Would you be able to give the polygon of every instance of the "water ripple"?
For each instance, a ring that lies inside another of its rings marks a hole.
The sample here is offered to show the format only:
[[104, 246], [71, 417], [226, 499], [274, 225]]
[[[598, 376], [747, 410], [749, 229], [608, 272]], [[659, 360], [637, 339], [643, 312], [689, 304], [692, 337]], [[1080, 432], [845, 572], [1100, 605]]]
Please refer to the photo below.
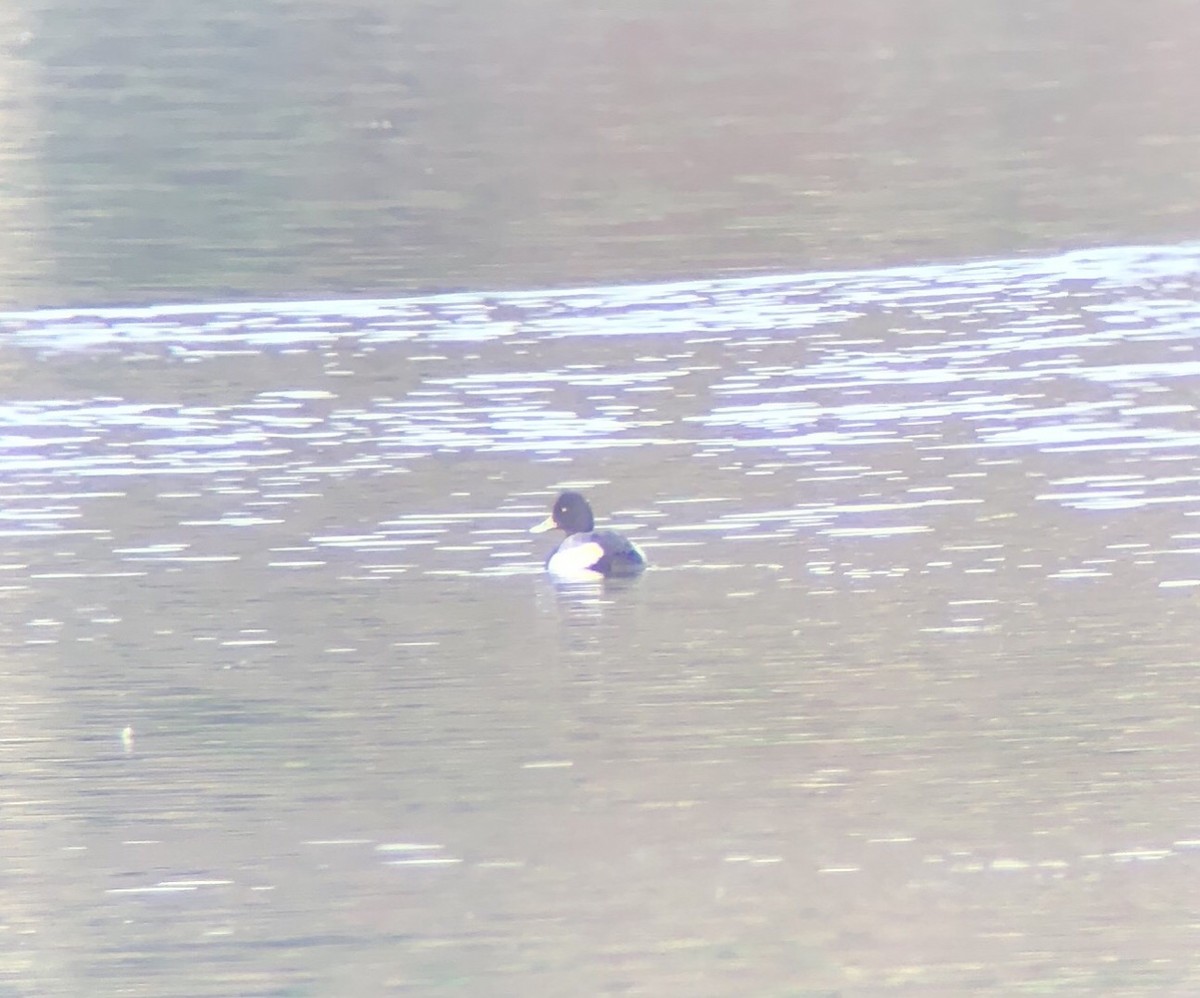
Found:
[[[274, 530], [336, 482], [423, 473], [450, 461], [485, 460], [498, 481], [514, 456], [533, 464], [578, 464], [588, 478], [594, 462], [620, 460], [651, 504], [628, 519], [631, 530], [656, 526], [658, 542], [688, 550], [689, 538], [712, 534], [734, 543], [805, 534], [838, 542], [859, 538], [917, 539], [954, 517], [975, 516], [980, 504], [1015, 504], [1014, 481], [1026, 481], [1028, 503], [1096, 515], [1148, 508], [1198, 512], [1196, 388], [1200, 380], [1200, 246], [1094, 250], [1041, 259], [657, 285], [376, 300], [61, 310], [0, 314], [0, 365], [29, 372], [0, 408], [0, 468], [10, 500], [4, 516], [10, 536], [65, 534], [84, 509], [145, 482], [168, 502], [194, 506], [178, 525]], [[449, 572], [486, 559], [494, 571], [525, 570], [537, 560], [524, 535], [480, 509], [458, 526], [429, 518], [310, 530], [281, 562], [298, 566], [340, 550], [403, 555], [409, 561], [375, 564], [372, 571], [406, 571], [424, 550]], [[122, 562], [222, 556], [167, 537], [114, 551]], [[703, 506], [676, 508], [671, 523], [656, 523], [667, 501], [717, 492], [739, 507], [706, 516]], [[527, 518], [545, 501], [499, 494], [495, 508]], [[557, 488], [558, 474], [527, 474], [530, 487]], [[107, 372], [106, 392], [86, 391], [96, 364]], [[774, 505], [755, 502], [768, 482]]]

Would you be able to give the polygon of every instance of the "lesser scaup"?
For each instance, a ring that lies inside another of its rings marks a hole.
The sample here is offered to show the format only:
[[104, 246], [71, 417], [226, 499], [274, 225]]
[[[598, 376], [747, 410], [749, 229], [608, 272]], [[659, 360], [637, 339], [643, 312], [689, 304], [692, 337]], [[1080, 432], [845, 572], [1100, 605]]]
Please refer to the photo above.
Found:
[[624, 536], [614, 530], [595, 530], [592, 510], [585, 498], [577, 492], [567, 491], [559, 495], [549, 516], [531, 529], [530, 533], [540, 533], [556, 528], [563, 530], [567, 536], [548, 556], [545, 567], [551, 574], [564, 579], [596, 579], [606, 577], [628, 577], [639, 573], [646, 567], [646, 559], [640, 549]]

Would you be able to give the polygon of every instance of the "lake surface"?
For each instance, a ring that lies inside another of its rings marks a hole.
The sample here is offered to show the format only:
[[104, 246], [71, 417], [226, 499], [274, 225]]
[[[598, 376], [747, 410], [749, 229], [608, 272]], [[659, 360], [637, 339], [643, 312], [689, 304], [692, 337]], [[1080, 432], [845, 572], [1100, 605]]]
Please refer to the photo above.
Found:
[[552, 0], [267, 0], [253, 5], [225, 0], [7, 0], [0, 19], [0, 307], [396, 296], [411, 292], [581, 286], [737, 274], [825, 271], [1200, 239], [1199, 6], [1178, 0], [1106, 3], [1059, 0], [845, 0], [836, 4], [650, 0], [589, 6]]
[[[0, 861], [0, 996], [684, 995], [1196, 994], [1200, 815], [1197, 612], [1200, 595], [1200, 74], [1200, 4], [997, 0], [797, 4], [408, 0], [273, 3], [14, 0], [0, 7]], [[652, 569], [625, 584], [556, 588], [541, 569], [550, 541], [526, 532], [570, 486], [648, 551]]]
[[[662, 994], [1186, 994], [1200, 989], [1194, 953], [1200, 849], [1197, 600], [1200, 596], [1200, 247], [1180, 244], [942, 266], [410, 299], [12, 312], [0, 316], [0, 366], [10, 390], [0, 413], [0, 628], [3, 638], [0, 993], [15, 995]], [[568, 484], [646, 549], [653, 567], [632, 584], [556, 588], [540, 570], [547, 542], [526, 532]]]

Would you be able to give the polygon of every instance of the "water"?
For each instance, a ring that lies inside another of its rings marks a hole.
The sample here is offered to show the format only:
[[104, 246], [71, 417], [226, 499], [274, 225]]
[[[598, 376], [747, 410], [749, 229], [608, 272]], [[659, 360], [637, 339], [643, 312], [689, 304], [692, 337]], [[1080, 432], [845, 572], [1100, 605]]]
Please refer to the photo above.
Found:
[[[9, 313], [1, 317], [0, 367], [13, 387], [0, 413], [0, 623], [5, 643], [0, 850], [6, 861], [0, 978], [10, 994], [282, 995], [415, 993], [532, 994], [1188, 993], [1196, 990], [1194, 886], [1200, 853], [1195, 625], [1200, 535], [1196, 414], [1199, 250], [1186, 244], [939, 267], [415, 299]], [[565, 485], [585, 489], [601, 517], [645, 547], [653, 568], [632, 584], [556, 589], [540, 571], [546, 540], [526, 533]]]
[[1054, 252], [1063, 248], [1196, 239], [1200, 231], [1198, 94], [1195, 64], [1200, 8], [1173, 0], [1081, 6], [1037, 0], [928, 0], [899, 14], [887, 0], [745, 6], [716, 0], [579, 5], [550, 0], [365, 0], [266, 2], [159, 0], [152, 8], [129, 0], [12, 0], [0, 10], [0, 225], [0, 307], [395, 296], [427, 290], [550, 287], [750, 273], [783, 273]]

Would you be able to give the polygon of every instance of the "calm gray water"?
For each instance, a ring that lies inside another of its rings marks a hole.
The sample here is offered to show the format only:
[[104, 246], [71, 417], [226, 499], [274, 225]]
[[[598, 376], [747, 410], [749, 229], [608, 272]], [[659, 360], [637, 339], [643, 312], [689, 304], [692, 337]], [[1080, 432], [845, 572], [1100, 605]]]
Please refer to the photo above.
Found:
[[1187, 0], [846, 0], [830, 3], [646, 0], [587, 4], [548, 0], [154, 0], [5, 0], [0, 18], [0, 307], [395, 296], [414, 291], [565, 286], [752, 273], [789, 273], [1200, 239], [1199, 6]]
[[[1188, 994], [1200, 989], [1195, 953], [1200, 806], [1196, 600], [1200, 594], [1199, 247], [1184, 244], [939, 267], [418, 299], [11, 313], [0, 316], [0, 367], [11, 389], [0, 413], [0, 629], [3, 639], [0, 993], [178, 995]], [[526, 533], [563, 485], [585, 488], [603, 520], [627, 530], [650, 553], [653, 568], [633, 584], [557, 589], [540, 572], [546, 541]]]

